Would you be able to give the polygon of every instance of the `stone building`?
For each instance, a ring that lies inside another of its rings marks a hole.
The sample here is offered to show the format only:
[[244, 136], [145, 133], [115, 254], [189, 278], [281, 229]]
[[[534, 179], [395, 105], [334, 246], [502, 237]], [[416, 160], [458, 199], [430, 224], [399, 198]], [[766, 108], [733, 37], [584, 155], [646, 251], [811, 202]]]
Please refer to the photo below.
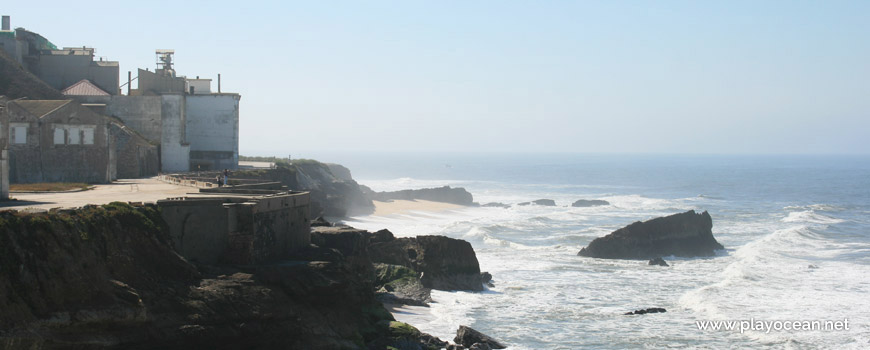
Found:
[[[13, 30], [8, 28], [8, 17], [4, 17], [4, 30], [0, 31], [0, 49], [4, 50], [26, 69], [68, 97], [76, 100], [94, 111], [117, 119], [158, 148], [158, 170], [164, 172], [183, 172], [194, 170], [237, 169], [238, 163], [240, 94], [222, 92], [218, 75], [217, 93], [211, 90], [211, 79], [191, 79], [177, 75], [173, 67], [173, 50], [156, 50], [158, 66], [154, 71], [139, 69], [136, 79], [128, 75], [126, 96], [120, 92], [118, 63], [95, 57], [95, 49], [86, 47], [68, 47], [61, 49], [39, 34], [20, 28]], [[138, 89], [130, 89], [134, 80], [138, 85]]]
[[71, 100], [15, 100], [4, 103], [2, 124], [3, 134], [7, 141], [9, 181], [15, 183], [64, 182], [107, 183], [121, 176], [127, 178], [157, 175], [158, 155], [157, 146], [152, 144], [119, 121], [98, 113]]
[[130, 79], [129, 84], [134, 80], [138, 82], [138, 89], [128, 89], [128, 94], [110, 96], [93, 94], [73, 97], [90, 107], [101, 108], [103, 114], [116, 117], [150, 141], [160, 145], [160, 168], [162, 172], [183, 172], [197, 170], [234, 169], [238, 168], [239, 124], [239, 102], [241, 97], [238, 93], [213, 92], [211, 88], [211, 79], [190, 79], [177, 75], [172, 67], [172, 50], [157, 50], [159, 65], [155, 71], [139, 69], [136, 79]]
[[11, 183], [68, 182], [107, 183], [113, 179], [114, 150], [110, 146], [107, 118], [91, 111], [70, 100], [17, 100], [8, 102], [4, 110], [8, 124], [3, 126], [8, 128], [9, 178]]

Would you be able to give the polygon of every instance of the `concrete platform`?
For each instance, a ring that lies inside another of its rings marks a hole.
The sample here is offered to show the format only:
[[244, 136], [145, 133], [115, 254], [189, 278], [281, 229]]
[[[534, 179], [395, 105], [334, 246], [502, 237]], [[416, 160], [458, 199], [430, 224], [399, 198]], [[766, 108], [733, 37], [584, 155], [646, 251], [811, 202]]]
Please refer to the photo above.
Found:
[[53, 208], [70, 208], [79, 207], [89, 204], [105, 204], [116, 201], [127, 202], [153, 202], [171, 197], [180, 197], [188, 195], [199, 195], [197, 188], [170, 184], [159, 181], [156, 177], [140, 179], [122, 179], [109, 184], [96, 185], [93, 190], [75, 192], [53, 193], [11, 193], [10, 197], [18, 200], [0, 202], [0, 210], [10, 209], [23, 210], [30, 209], [45, 210]]

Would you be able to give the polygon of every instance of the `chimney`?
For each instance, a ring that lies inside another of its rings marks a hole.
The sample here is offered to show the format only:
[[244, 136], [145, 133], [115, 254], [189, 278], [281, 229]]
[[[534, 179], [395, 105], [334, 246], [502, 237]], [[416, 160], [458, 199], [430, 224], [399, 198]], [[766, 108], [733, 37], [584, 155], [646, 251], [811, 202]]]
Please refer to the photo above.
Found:
[[221, 93], [221, 74], [218, 74], [218, 93]]
[[2, 30], [6, 31], [11, 30], [11, 21], [10, 16], [6, 15], [3, 15], [2, 18]]

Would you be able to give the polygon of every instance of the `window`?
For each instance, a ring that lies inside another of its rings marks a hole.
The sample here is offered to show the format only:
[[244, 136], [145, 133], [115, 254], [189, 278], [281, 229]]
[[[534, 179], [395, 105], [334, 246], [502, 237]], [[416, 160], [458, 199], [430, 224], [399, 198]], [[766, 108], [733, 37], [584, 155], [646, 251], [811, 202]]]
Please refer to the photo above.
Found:
[[72, 145], [76, 145], [81, 143], [81, 137], [80, 128], [76, 127], [70, 127], [69, 129], [68, 140], [68, 144]]
[[63, 128], [61, 127], [55, 127], [54, 132], [54, 144], [56, 145], [65, 144], [65, 133]]
[[83, 130], [83, 143], [86, 145], [93, 145], [94, 143], [94, 128], [92, 127], [84, 127]]
[[22, 123], [16, 123], [14, 124], [10, 124], [10, 142], [14, 144], [27, 144], [27, 128], [28, 124]]

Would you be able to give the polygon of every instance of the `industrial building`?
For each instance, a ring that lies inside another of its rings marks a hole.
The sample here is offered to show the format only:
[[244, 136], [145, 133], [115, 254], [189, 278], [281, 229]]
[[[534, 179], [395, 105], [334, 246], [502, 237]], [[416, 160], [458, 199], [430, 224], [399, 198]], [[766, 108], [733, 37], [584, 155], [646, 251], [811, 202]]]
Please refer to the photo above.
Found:
[[[22, 28], [11, 29], [9, 16], [3, 16], [0, 47], [22, 67], [62, 93], [65, 98], [75, 100], [12, 102], [7, 113], [11, 123], [28, 124], [26, 129], [9, 129], [0, 131], [9, 143], [9, 178], [13, 183], [39, 181], [109, 182], [117, 176], [146, 176], [158, 172], [186, 172], [191, 170], [236, 169], [238, 166], [240, 94], [222, 92], [218, 73], [217, 92], [212, 91], [212, 80], [178, 76], [173, 67], [174, 50], [156, 50], [157, 66], [155, 70], [139, 69], [135, 79], [128, 73], [127, 83], [119, 85], [119, 63], [95, 56], [96, 50], [88, 47], [65, 47], [60, 49], [40, 34]], [[61, 161], [62, 167], [73, 167], [63, 172], [45, 171], [37, 175], [33, 169], [45, 167], [29, 164], [43, 158], [30, 158], [37, 153], [48, 160], [60, 151], [54, 141], [53, 127], [42, 125], [50, 120], [66, 118], [63, 115], [70, 110], [83, 116], [86, 110], [110, 118], [100, 121], [89, 114], [87, 118], [95, 123], [75, 130], [93, 135], [95, 144], [84, 144], [82, 139], [65, 139], [65, 142], [78, 141], [81, 147], [90, 146], [93, 153], [106, 155], [89, 157], [88, 160], [74, 164]], [[15, 143], [23, 139], [18, 130], [27, 130], [29, 143]], [[58, 111], [47, 111], [39, 108], [58, 107]], [[96, 152], [95, 148], [106, 147], [105, 151]], [[92, 163], [90, 158], [106, 158]], [[126, 86], [127, 94], [122, 94], [122, 87]], [[85, 177], [85, 168], [90, 169]]]

